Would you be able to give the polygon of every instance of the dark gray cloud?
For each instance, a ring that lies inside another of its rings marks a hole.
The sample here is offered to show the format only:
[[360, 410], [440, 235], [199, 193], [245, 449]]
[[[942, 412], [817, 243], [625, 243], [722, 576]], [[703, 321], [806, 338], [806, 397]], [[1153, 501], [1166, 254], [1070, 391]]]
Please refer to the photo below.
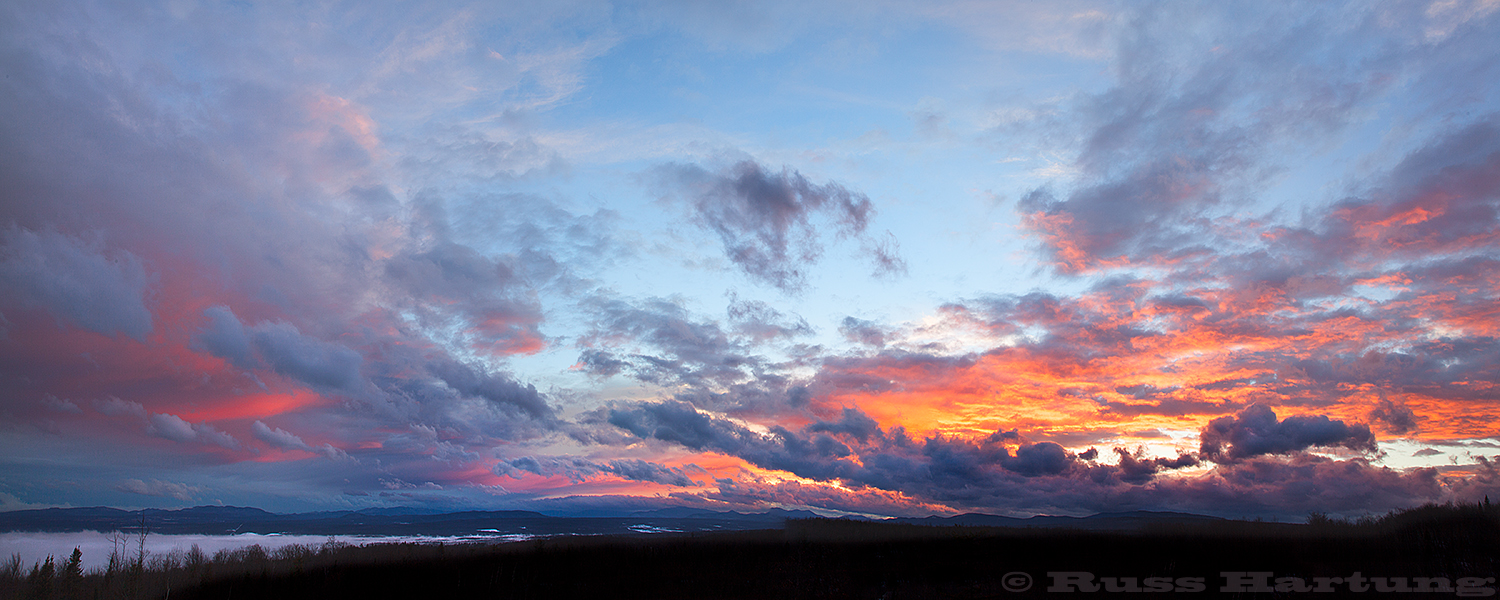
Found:
[[1118, 447], [1113, 449], [1119, 459], [1118, 465], [1119, 471], [1118, 476], [1121, 481], [1135, 484], [1144, 483], [1152, 478], [1158, 471], [1177, 469], [1199, 465], [1197, 456], [1189, 454], [1182, 454], [1174, 459], [1169, 459], [1160, 457], [1152, 458], [1144, 456], [1143, 448], [1134, 453]]
[[92, 404], [98, 412], [107, 416], [132, 416], [144, 419], [148, 416], [145, 408], [138, 402], [127, 401], [112, 396], [103, 399], [95, 400]]
[[623, 360], [610, 351], [595, 349], [585, 349], [580, 354], [577, 364], [585, 371], [594, 375], [607, 377], [616, 375], [633, 366], [631, 362]]
[[[226, 306], [204, 310], [209, 320], [194, 339], [196, 344], [244, 369], [270, 369], [321, 390], [341, 393], [370, 411], [361, 417], [391, 419], [400, 425], [434, 423], [476, 435], [500, 438], [531, 437], [558, 426], [554, 410], [534, 385], [520, 383], [505, 374], [454, 359], [451, 355], [419, 343], [399, 330], [376, 333], [359, 327], [344, 337], [355, 347], [321, 341], [286, 323], [263, 322], [247, 328]], [[285, 436], [271, 436], [257, 428], [256, 435], [274, 446], [312, 451], [337, 458], [341, 450], [289, 443]]]
[[613, 474], [628, 480], [657, 483], [681, 487], [697, 487], [699, 483], [691, 479], [684, 468], [666, 466], [658, 463], [636, 459], [619, 459], [602, 462], [579, 458], [541, 457], [528, 456], [498, 462], [492, 469], [499, 476], [519, 477], [522, 472], [545, 476], [564, 476], [575, 482], [580, 482], [599, 474]]
[[215, 306], [204, 310], [204, 315], [209, 318], [209, 322], [194, 339], [212, 354], [228, 360], [238, 367], [247, 369], [254, 368], [259, 364], [252, 348], [250, 335], [238, 318], [227, 306]]
[[96, 242], [92, 243], [50, 230], [34, 231], [12, 225], [0, 233], [0, 299], [23, 306], [44, 308], [60, 319], [64, 319], [86, 329], [106, 335], [122, 333], [142, 342], [153, 329], [152, 315], [146, 304], [151, 279], [137, 256], [125, 250], [107, 252]]
[[384, 264], [386, 281], [416, 296], [444, 300], [472, 300], [472, 296], [483, 294], [512, 283], [516, 277], [515, 269], [504, 262], [481, 254], [470, 247], [450, 242], [439, 242], [426, 249], [408, 252], [388, 259]]
[[672, 495], [673, 499], [686, 503], [695, 504], [706, 502], [717, 510], [761, 511], [767, 506], [803, 506], [867, 514], [901, 516], [926, 516], [948, 510], [898, 493], [869, 488], [844, 489], [821, 485], [809, 485], [796, 481], [772, 480], [749, 478], [733, 479], [726, 478], [716, 480], [716, 490], [705, 492], [679, 492]]
[[175, 415], [165, 414], [153, 414], [149, 420], [149, 432], [160, 437], [180, 442], [190, 441], [196, 439], [197, 433], [190, 424]]
[[839, 332], [849, 341], [877, 348], [884, 347], [890, 334], [876, 322], [859, 319], [851, 316], [846, 316], [840, 323]]
[[45, 408], [52, 412], [68, 414], [83, 414], [82, 409], [75, 403], [70, 400], [58, 398], [49, 394], [42, 399], [42, 403]]
[[874, 436], [879, 436], [881, 432], [877, 422], [861, 411], [855, 408], [843, 408], [839, 420], [833, 421], [821, 421], [808, 426], [807, 431], [814, 433], [840, 433], [845, 434], [861, 442], [865, 442]]
[[[589, 304], [595, 315], [592, 332], [585, 338], [585, 344], [615, 346], [637, 343], [652, 352], [624, 355], [601, 348], [587, 348], [579, 362], [591, 372], [602, 375], [616, 374], [628, 368], [636, 379], [656, 383], [681, 382], [696, 386], [709, 383], [724, 386], [740, 381], [748, 375], [747, 370], [762, 362], [750, 350], [746, 342], [732, 336], [715, 322], [696, 318], [678, 303], [667, 299], [653, 298], [637, 302], [613, 298], [595, 298]], [[758, 318], [779, 318], [780, 314], [757, 314], [748, 308], [741, 313], [743, 323], [751, 321], [751, 326], [764, 334], [768, 325], [765, 321], [753, 322]]]
[[344, 450], [338, 449], [331, 444], [324, 444], [320, 447], [311, 447], [297, 435], [280, 428], [274, 428], [258, 420], [251, 425], [251, 431], [257, 439], [277, 449], [288, 450], [301, 450], [325, 456], [331, 460], [347, 460], [351, 457]]
[[275, 371], [315, 386], [336, 390], [356, 391], [361, 383], [360, 369], [363, 359], [357, 352], [343, 345], [326, 342], [303, 334], [292, 324], [264, 322], [250, 329], [252, 342], [258, 354]]
[[1368, 426], [1362, 424], [1348, 425], [1323, 415], [1313, 416], [1295, 416], [1279, 421], [1271, 408], [1257, 404], [1246, 408], [1235, 415], [1218, 418], [1210, 422], [1202, 431], [1200, 452], [1203, 458], [1220, 463], [1230, 463], [1247, 458], [1267, 454], [1283, 454], [1301, 451], [1310, 447], [1342, 447], [1364, 452], [1374, 452], [1378, 450], [1376, 441]]
[[410, 339], [390, 339], [378, 333], [360, 345], [367, 359], [368, 378], [374, 390], [361, 398], [363, 405], [385, 419], [394, 419], [402, 426], [435, 426], [455, 431], [473, 443], [487, 443], [497, 439], [523, 439], [543, 435], [556, 429], [561, 424], [546, 396], [531, 385], [516, 380], [507, 373], [488, 366], [458, 360], [448, 353]]
[[1452, 496], [1456, 502], [1475, 504], [1492, 498], [1500, 500], [1500, 456], [1487, 457], [1483, 456], [1475, 456], [1477, 472], [1473, 477], [1449, 482]]
[[136, 479], [127, 479], [115, 486], [116, 490], [133, 494], [173, 498], [185, 502], [189, 502], [193, 500], [196, 494], [202, 493], [204, 489], [186, 484], [163, 481], [155, 479], [147, 481]]
[[1380, 402], [1371, 411], [1369, 416], [1372, 421], [1383, 423], [1391, 433], [1400, 434], [1408, 434], [1417, 428], [1416, 416], [1413, 410], [1403, 403], [1399, 403], [1389, 398], [1382, 392]]
[[[1373, 383], [1397, 393], [1422, 393], [1441, 398], [1479, 401], [1487, 397], [1483, 391], [1465, 383], [1500, 376], [1500, 366], [1493, 361], [1500, 359], [1500, 340], [1486, 336], [1465, 336], [1460, 338], [1419, 341], [1400, 352], [1390, 352], [1374, 349], [1356, 353], [1329, 353], [1322, 356], [1293, 362], [1283, 368], [1287, 375], [1304, 378], [1312, 383], [1315, 388], [1337, 394], [1339, 385], [1351, 383]], [[1394, 417], [1400, 419], [1400, 408], [1396, 407]]]
[[467, 396], [480, 398], [493, 405], [504, 407], [513, 407], [536, 419], [547, 420], [554, 418], [553, 411], [533, 385], [521, 383], [509, 378], [486, 372], [472, 365], [468, 365], [444, 356], [430, 359], [426, 366], [428, 371], [454, 391]]
[[877, 274], [901, 273], [906, 269], [897, 253], [894, 237], [870, 238], [864, 234], [875, 209], [868, 197], [834, 182], [816, 185], [796, 171], [787, 168], [774, 172], [751, 160], [745, 160], [714, 172], [693, 164], [671, 164], [658, 167], [655, 172], [673, 197], [681, 197], [691, 207], [695, 221], [721, 238], [726, 257], [752, 279], [793, 293], [806, 287], [807, 269], [819, 260], [823, 251], [822, 237], [813, 219], [817, 214], [827, 218], [838, 238], [858, 237], [865, 241], [865, 252], [875, 260]]
[[[617, 406], [609, 411], [608, 422], [636, 437], [670, 442], [690, 449], [734, 455], [762, 468], [783, 470], [816, 480], [840, 482], [848, 488], [895, 493], [911, 500], [987, 510], [1123, 510], [1132, 507], [1170, 508], [1212, 514], [1296, 515], [1323, 505], [1349, 511], [1374, 506], [1394, 508], [1443, 496], [1443, 491], [1430, 470], [1403, 472], [1372, 466], [1362, 460], [1335, 461], [1300, 451], [1313, 446], [1339, 446], [1373, 452], [1374, 440], [1367, 428], [1346, 425], [1323, 416], [1277, 420], [1269, 410], [1257, 406], [1204, 429], [1204, 455], [1182, 454], [1174, 458], [1146, 456], [1143, 451], [1114, 448], [1118, 464], [1099, 464], [1097, 450], [1075, 455], [1052, 442], [1028, 443], [1011, 431], [999, 431], [981, 438], [935, 436], [918, 441], [899, 428], [883, 431], [858, 409], [846, 409], [837, 420], [815, 422], [798, 431], [773, 426], [763, 434], [705, 413], [682, 401]], [[1209, 473], [1181, 478], [1160, 478], [1160, 472], [1199, 466], [1204, 458], [1217, 463]], [[1316, 482], [1327, 476], [1346, 488], [1334, 490]], [[1318, 487], [1316, 499], [1294, 490]], [[733, 488], [734, 482], [719, 481], [720, 490]], [[1360, 504], [1361, 493], [1370, 495], [1372, 504]], [[1267, 479], [1267, 472], [1285, 479]]]
[[[1175, 506], [1224, 515], [1273, 514], [1304, 516], [1312, 510], [1361, 515], [1411, 507], [1443, 497], [1445, 492], [1435, 469], [1400, 470], [1374, 466], [1362, 460], [1335, 460], [1307, 454], [1295, 454], [1285, 458], [1261, 456], [1233, 464], [1217, 466], [1209, 477], [1158, 480], [1154, 492], [1161, 495], [1153, 502], [1159, 506]], [[1132, 504], [1152, 501], [1140, 496], [1126, 500]]]
[[[940, 501], [956, 499], [974, 490], [1023, 486], [1025, 481], [1041, 477], [1075, 477], [1091, 469], [1054, 442], [1024, 443], [1013, 432], [999, 431], [981, 440], [939, 436], [913, 441], [901, 428], [883, 432], [866, 414], [854, 408], [845, 408], [837, 420], [813, 422], [798, 432], [774, 425], [763, 435], [728, 420], [705, 414], [686, 402], [671, 401], [615, 407], [608, 412], [607, 422], [638, 438], [662, 440], [700, 451], [713, 451], [739, 457], [763, 468], [785, 470], [803, 477], [902, 492], [921, 498]], [[1138, 468], [1127, 476], [1135, 483], [1142, 483], [1156, 470], [1196, 465], [1195, 458], [1156, 461], [1148, 474]], [[1096, 479], [1108, 479], [1119, 467], [1092, 467], [1110, 472], [1093, 474]], [[1017, 444], [1014, 454], [1005, 444]]]
[[[419, 315], [431, 326], [436, 328], [455, 323], [466, 330], [473, 345], [502, 355], [535, 352], [544, 343], [537, 327], [543, 317], [532, 288], [522, 273], [539, 275], [543, 281], [557, 275], [553, 265], [526, 265], [521, 258], [512, 256], [493, 257], [482, 254], [468, 246], [447, 241], [440, 241], [423, 248], [404, 252], [384, 261], [384, 282], [394, 293], [392, 299]], [[437, 215], [435, 219], [446, 222], [447, 215]]]
[[303, 334], [289, 323], [263, 322], [247, 329], [227, 307], [217, 306], [204, 310], [210, 321], [195, 340], [215, 355], [229, 360], [242, 368], [252, 368], [264, 364], [279, 373], [320, 388], [352, 393], [361, 391], [365, 383], [360, 374], [363, 359], [359, 353], [343, 345], [330, 343]]
[[308, 446], [300, 437], [279, 428], [272, 428], [258, 419], [252, 426], [252, 431], [256, 438], [274, 447], [284, 449], [295, 449], [308, 450]]
[[680, 386], [674, 397], [702, 407], [748, 417], [801, 412], [807, 410], [815, 392], [803, 380], [789, 376], [789, 368], [819, 360], [820, 347], [796, 345], [782, 348], [804, 356], [782, 363], [769, 360], [764, 349], [769, 345], [785, 344], [811, 333], [811, 327], [800, 316], [784, 314], [764, 303], [731, 297], [726, 324], [692, 314], [677, 301], [655, 297], [637, 301], [598, 295], [584, 304], [595, 315], [589, 333], [580, 339], [581, 350], [577, 366], [595, 376], [627, 375], [645, 383]]
[[670, 467], [658, 463], [636, 459], [617, 459], [604, 463], [605, 470], [629, 480], [660, 483], [682, 487], [693, 487], [699, 484], [688, 477], [684, 468]]
[[786, 315], [762, 301], [742, 300], [732, 296], [727, 312], [735, 331], [756, 343], [761, 343], [772, 340], [787, 339], [814, 334], [813, 328], [801, 316]]
[[234, 437], [206, 423], [192, 424], [175, 415], [163, 413], [155, 413], [147, 417], [147, 433], [177, 442], [199, 442], [229, 449], [236, 449], [241, 446]]

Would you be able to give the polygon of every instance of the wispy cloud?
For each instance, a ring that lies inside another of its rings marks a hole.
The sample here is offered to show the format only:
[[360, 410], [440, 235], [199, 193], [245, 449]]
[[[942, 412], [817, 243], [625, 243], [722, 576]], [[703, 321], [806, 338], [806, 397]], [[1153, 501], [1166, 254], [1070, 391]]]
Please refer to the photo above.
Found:
[[743, 160], [714, 172], [694, 164], [671, 164], [658, 167], [655, 172], [670, 198], [677, 198], [686, 203], [695, 222], [719, 237], [726, 257], [752, 279], [789, 292], [800, 292], [807, 286], [805, 268], [819, 261], [824, 248], [814, 217], [825, 217], [837, 238], [858, 237], [866, 240], [865, 250], [876, 264], [876, 274], [904, 273], [905, 263], [896, 253], [894, 238], [864, 238], [874, 208], [870, 198], [835, 182], [815, 184], [799, 172], [783, 168], [777, 173], [752, 160]]

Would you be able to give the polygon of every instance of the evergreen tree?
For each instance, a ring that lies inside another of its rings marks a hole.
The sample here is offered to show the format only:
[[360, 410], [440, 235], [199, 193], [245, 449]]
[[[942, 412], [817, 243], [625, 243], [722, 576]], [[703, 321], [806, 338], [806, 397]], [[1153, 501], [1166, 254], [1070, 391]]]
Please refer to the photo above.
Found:
[[68, 579], [76, 579], [82, 577], [81, 564], [81, 550], [75, 547], [70, 557], [63, 567], [61, 576]]

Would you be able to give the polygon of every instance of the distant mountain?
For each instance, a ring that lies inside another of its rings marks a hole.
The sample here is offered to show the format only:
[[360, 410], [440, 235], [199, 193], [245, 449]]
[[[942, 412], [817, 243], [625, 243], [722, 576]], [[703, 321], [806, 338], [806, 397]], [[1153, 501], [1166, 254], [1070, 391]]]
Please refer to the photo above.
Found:
[[918, 518], [898, 518], [893, 522], [923, 525], [944, 526], [976, 526], [999, 527], [1023, 527], [1027, 525], [1027, 519], [977, 513], [967, 513], [948, 517], [933, 516]]
[[513, 510], [444, 512], [414, 508], [390, 508], [278, 515], [254, 508], [206, 506], [175, 510], [148, 509], [140, 512], [101, 507], [12, 511], [0, 513], [0, 531], [66, 532], [71, 531], [138, 531], [144, 514], [146, 527], [154, 534], [200, 534], [217, 535], [243, 533], [366, 536], [429, 536], [491, 538], [498, 536], [527, 536], [664, 533], [669, 532], [739, 530], [778, 528], [788, 515], [719, 515], [711, 512], [694, 519], [665, 516], [593, 517], [556, 517], [532, 511]]
[[260, 521], [280, 518], [283, 517], [257, 508], [228, 506], [200, 506], [175, 510], [149, 509], [131, 514], [139, 515], [143, 512], [149, 519], [175, 520], [185, 522], [244, 521]]
[[139, 519], [139, 513], [104, 507], [85, 507], [83, 508], [54, 508], [13, 511], [0, 513], [0, 530], [25, 530], [15, 525], [26, 523], [44, 526], [77, 522], [111, 522], [119, 520]]
[[[288, 514], [277, 514], [251, 507], [203, 506], [183, 509], [131, 511], [103, 507], [27, 510], [0, 513], [0, 531], [138, 531], [143, 514], [147, 528], [157, 534], [229, 534], [238, 533], [328, 535], [489, 536], [530, 536], [651, 533], [767, 529], [781, 529], [788, 520], [821, 518], [811, 511], [774, 508], [762, 513], [721, 512], [681, 507], [636, 512], [624, 517], [559, 517], [523, 510], [441, 512], [430, 509], [403, 507]], [[1197, 524], [1224, 519], [1184, 513], [1143, 511], [1101, 513], [1087, 517], [1043, 516], [1020, 518], [974, 513], [946, 517], [900, 518], [888, 522], [930, 526], [946, 526], [1078, 529], [1096, 531], [1135, 531], [1163, 524]]]
[[380, 507], [360, 509], [352, 512], [364, 515], [387, 516], [429, 515], [443, 513], [443, 511], [438, 509], [406, 507]]
[[724, 514], [723, 512], [709, 511], [700, 508], [682, 507], [671, 507], [669, 508], [637, 511], [630, 513], [630, 517], [664, 518], [717, 518]]
[[705, 519], [743, 521], [767, 523], [777, 523], [790, 519], [823, 518], [819, 515], [808, 510], [787, 510], [779, 508], [774, 508], [762, 513], [744, 513], [733, 511], [709, 511], [686, 507], [674, 507], [670, 508], [632, 512], [630, 517], [661, 518]]
[[899, 518], [893, 522], [933, 526], [959, 526], [1080, 529], [1095, 531], [1120, 530], [1137, 530], [1152, 526], [1168, 524], [1184, 524], [1225, 521], [1221, 518], [1194, 514], [1158, 511], [1131, 511], [1125, 512], [1101, 513], [1084, 517], [1040, 515], [1024, 518], [1010, 517], [977, 513], [969, 513], [949, 517]]

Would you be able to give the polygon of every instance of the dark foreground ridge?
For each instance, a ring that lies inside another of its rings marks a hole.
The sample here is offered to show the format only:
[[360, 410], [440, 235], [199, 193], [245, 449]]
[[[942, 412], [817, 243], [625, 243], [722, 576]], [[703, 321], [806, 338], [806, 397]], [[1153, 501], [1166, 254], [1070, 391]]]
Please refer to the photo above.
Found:
[[415, 544], [291, 546], [270, 553], [256, 546], [208, 557], [201, 554], [117, 566], [106, 572], [79, 574], [61, 566], [0, 574], [0, 597], [11, 598], [420, 598], [654, 598], [1003, 598], [1054, 597], [1067, 593], [1259, 598], [1311, 597], [1482, 597], [1495, 595], [1500, 567], [1500, 511], [1474, 506], [1430, 506], [1354, 523], [1317, 517], [1305, 525], [1205, 519], [1166, 521], [1132, 530], [923, 524], [823, 519], [791, 519], [778, 529], [652, 535], [558, 537], [503, 544]]

